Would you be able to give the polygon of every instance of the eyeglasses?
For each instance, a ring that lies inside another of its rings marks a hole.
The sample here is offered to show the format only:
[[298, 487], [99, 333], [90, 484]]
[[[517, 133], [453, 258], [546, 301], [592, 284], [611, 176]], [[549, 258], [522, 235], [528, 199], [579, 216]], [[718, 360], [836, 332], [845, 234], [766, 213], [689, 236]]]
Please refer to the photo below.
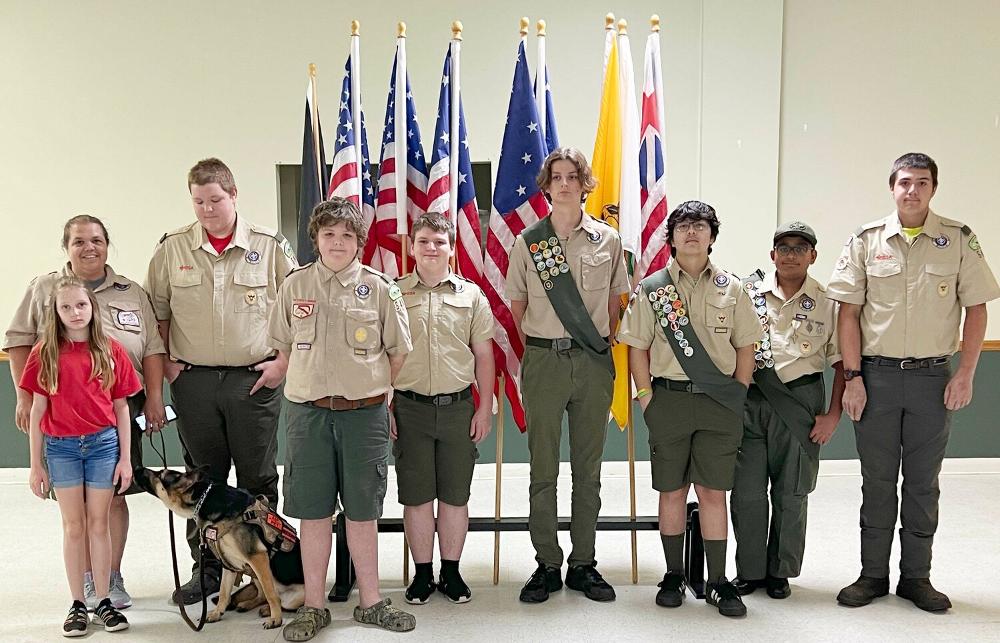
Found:
[[679, 233], [683, 234], [688, 232], [689, 230], [693, 230], [698, 233], [702, 233], [711, 229], [708, 223], [701, 221], [695, 222], [682, 222], [677, 224], [674, 228], [675, 233]]
[[796, 245], [792, 246], [783, 244], [775, 247], [775, 251], [780, 255], [787, 256], [792, 253], [800, 257], [806, 255], [812, 248], [806, 245]]

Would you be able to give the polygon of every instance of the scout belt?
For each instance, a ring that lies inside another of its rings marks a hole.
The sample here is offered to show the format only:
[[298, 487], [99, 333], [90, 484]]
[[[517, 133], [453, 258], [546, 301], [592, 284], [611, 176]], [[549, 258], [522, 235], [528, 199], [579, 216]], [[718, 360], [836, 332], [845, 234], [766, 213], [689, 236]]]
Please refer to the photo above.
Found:
[[[270, 556], [278, 551], [291, 552], [298, 541], [297, 533], [293, 526], [277, 513], [271, 509], [265, 496], [260, 495], [255, 498], [255, 502], [246, 509], [238, 522], [255, 525], [261, 530], [264, 543]], [[231, 571], [245, 573], [252, 577], [256, 577], [249, 565], [237, 567], [226, 558], [219, 544], [222, 539], [238, 523], [234, 522], [226, 522], [225, 526], [213, 525], [206, 526], [201, 533], [202, 539], [223, 566]]]
[[905, 370], [912, 370], [926, 368], [932, 368], [944, 366], [950, 364], [951, 358], [947, 356], [928, 358], [889, 358], [878, 356], [866, 356], [861, 359], [863, 364], [878, 366], [883, 366]]
[[598, 331], [582, 299], [571, 274], [569, 264], [552, 225], [550, 217], [546, 216], [524, 230], [522, 236], [532, 256], [533, 264], [551, 305], [563, 326], [585, 351], [604, 362], [613, 375], [615, 370], [610, 351], [610, 344]]
[[695, 332], [689, 326], [690, 322], [686, 307], [667, 269], [663, 269], [646, 278], [641, 282], [642, 290], [652, 307], [658, 323], [679, 364], [692, 383], [717, 402], [723, 405], [742, 418], [746, 395], [746, 389], [741, 383], [721, 372], [708, 355]]
[[329, 396], [308, 402], [307, 404], [318, 407], [335, 411], [354, 410], [373, 406], [384, 402], [386, 398], [386, 393], [374, 396], [355, 400], [351, 400], [343, 397], [335, 396]]
[[471, 386], [453, 394], [423, 395], [409, 390], [397, 389], [396, 394], [413, 400], [419, 402], [439, 406], [449, 406], [472, 397], [472, 389]]
[[[752, 300], [761, 322], [762, 332], [760, 341], [755, 344], [755, 367], [753, 378], [755, 383], [776, 414], [788, 428], [810, 458], [815, 459], [819, 458], [820, 445], [810, 440], [809, 435], [815, 423], [815, 412], [798, 397], [792, 393], [789, 387], [781, 381], [774, 367], [769, 322], [766, 305], [766, 298], [759, 291], [764, 274], [759, 269], [743, 280], [743, 288]], [[818, 380], [822, 381], [821, 373]]]

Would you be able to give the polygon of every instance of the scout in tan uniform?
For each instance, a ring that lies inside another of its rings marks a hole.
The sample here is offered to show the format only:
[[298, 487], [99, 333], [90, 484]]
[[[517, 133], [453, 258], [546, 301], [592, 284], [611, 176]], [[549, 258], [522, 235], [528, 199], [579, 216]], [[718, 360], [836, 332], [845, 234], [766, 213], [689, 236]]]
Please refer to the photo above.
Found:
[[[16, 386], [32, 346], [40, 339], [46, 305], [56, 282], [63, 276], [75, 276], [81, 279], [94, 294], [106, 333], [124, 346], [134, 367], [145, 380], [146, 391], [128, 398], [132, 427], [130, 459], [135, 466], [142, 466], [141, 432], [134, 419], [143, 412], [152, 431], [159, 430], [165, 422], [162, 388], [164, 346], [156, 330], [155, 318], [147, 295], [140, 285], [115, 272], [107, 263], [109, 236], [101, 219], [87, 215], [78, 215], [68, 220], [64, 227], [62, 245], [70, 259], [62, 270], [37, 277], [30, 284], [5, 335], [4, 346], [10, 357], [10, 366], [17, 396], [15, 423], [20, 430], [26, 431], [32, 396]], [[125, 588], [120, 569], [129, 526], [129, 512], [124, 495], [114, 494], [109, 514], [112, 548], [110, 596], [114, 608], [121, 609], [131, 606], [131, 599]], [[84, 592], [87, 606], [93, 610], [98, 602], [90, 569], [85, 572]], [[134, 484], [125, 493], [134, 493], [140, 491]]]
[[694, 200], [680, 204], [667, 219], [667, 236], [674, 259], [669, 266], [645, 278], [635, 292], [623, 319], [617, 339], [629, 345], [630, 368], [649, 433], [653, 486], [659, 493], [660, 534], [668, 567], [655, 602], [664, 607], [680, 607], [684, 596], [683, 555], [686, 505], [689, 488], [693, 484], [698, 497], [708, 570], [706, 600], [725, 616], [742, 616], [747, 612], [734, 586], [725, 577], [727, 535], [726, 491], [733, 487], [737, 453], [743, 434], [743, 408], [754, 365], [753, 343], [761, 338], [761, 325], [737, 278], [709, 262], [709, 254], [718, 234], [720, 223], [712, 206]]
[[[237, 485], [255, 494], [263, 494], [276, 507], [278, 477], [275, 460], [282, 374], [273, 361], [274, 351], [267, 343], [267, 314], [286, 275], [295, 265], [291, 248], [281, 235], [236, 216], [236, 186], [230, 169], [219, 159], [206, 159], [193, 166], [188, 175], [188, 184], [197, 221], [161, 237], [148, 268], [147, 287], [171, 360], [164, 367], [178, 415], [178, 430], [187, 467], [207, 466], [211, 480], [225, 482], [232, 464], [236, 465]], [[188, 540], [195, 563], [191, 579], [174, 594], [174, 602], [190, 604], [201, 600], [198, 569], [198, 535], [193, 520], [188, 523]], [[221, 566], [209, 555], [205, 581], [207, 593], [217, 592]]]
[[[454, 254], [456, 231], [453, 223], [440, 213], [423, 214], [413, 225], [413, 254], [416, 264], [415, 271], [397, 280], [406, 305], [413, 347], [396, 381], [393, 407], [395, 444], [393, 449], [400, 503], [404, 505], [404, 528], [417, 570], [405, 596], [409, 603], [424, 604], [435, 589], [432, 564], [435, 529], [439, 539], [441, 570], [436, 588], [456, 604], [471, 600], [471, 591], [459, 572], [459, 562], [468, 529], [468, 503], [473, 472], [478, 453], [476, 446], [490, 433], [492, 418], [492, 390], [495, 374], [493, 346], [494, 319], [484, 293], [477, 285], [450, 272], [450, 261]], [[480, 390], [478, 408], [473, 407], [472, 383]], [[436, 520], [433, 500], [437, 500]]]
[[567, 585], [596, 601], [614, 600], [615, 592], [595, 568], [595, 530], [600, 507], [600, 473], [614, 379], [609, 342], [612, 320], [617, 321], [620, 298], [629, 288], [621, 241], [615, 229], [582, 212], [581, 204], [596, 185], [584, 155], [574, 148], [558, 148], [547, 157], [536, 181], [552, 205], [552, 214], [524, 230], [515, 241], [510, 256], [505, 292], [525, 347], [521, 378], [530, 456], [529, 529], [539, 565], [519, 594], [522, 602], [541, 602], [562, 586], [561, 567], [564, 555], [557, 538], [556, 484], [559, 470], [559, 448], [563, 417], [568, 411], [570, 450], [573, 484], [570, 534], [573, 548], [568, 558]]
[[[743, 286], [753, 298], [757, 312], [767, 330], [755, 348], [756, 368], [746, 404], [743, 440], [737, 459], [736, 477], [731, 496], [731, 514], [736, 541], [737, 589], [744, 596], [763, 586], [771, 598], [784, 599], [792, 593], [787, 579], [800, 573], [805, 544], [808, 495], [816, 486], [820, 446], [829, 441], [839, 421], [844, 384], [836, 333], [837, 303], [827, 297], [825, 289], [808, 274], [808, 269], [817, 259], [815, 232], [805, 223], [794, 221], [780, 226], [775, 233], [770, 257], [776, 268], [761, 279], [758, 271]], [[835, 374], [829, 412], [825, 412], [823, 372], [829, 364], [834, 366]]]
[[[899, 505], [901, 559], [896, 594], [931, 612], [951, 608], [949, 597], [933, 588], [929, 580], [932, 544], [938, 521], [939, 475], [948, 439], [951, 413], [969, 404], [973, 391], [973, 380], [987, 326], [986, 302], [1000, 297], [1000, 290], [975, 236], [963, 223], [939, 216], [928, 208], [938, 186], [937, 164], [927, 155], [910, 152], [895, 161], [888, 181], [897, 209], [892, 215], [860, 227], [847, 242], [828, 286], [828, 296], [840, 301], [839, 334], [846, 384], [843, 407], [854, 422], [863, 478], [861, 513], [861, 577], [838, 594], [838, 602], [851, 606], [865, 605], [889, 592], [889, 560], [897, 514], [897, 479], [902, 464], [902, 499]], [[958, 368], [952, 375], [949, 362], [959, 345], [959, 327], [963, 307], [962, 352]]]
[[357, 575], [360, 603], [354, 610], [355, 620], [397, 631], [413, 630], [414, 617], [393, 607], [389, 599], [381, 599], [378, 584], [377, 520], [381, 515], [386, 486], [389, 443], [389, 417], [386, 402], [411, 345], [405, 307], [399, 288], [387, 277], [357, 260], [368, 234], [357, 205], [337, 196], [316, 206], [307, 227], [319, 259], [291, 274], [281, 289], [269, 319], [269, 342], [279, 353], [277, 365], [287, 372], [284, 409], [287, 431], [287, 448], [283, 488], [286, 514], [300, 519], [306, 600], [293, 621], [284, 627], [284, 637], [291, 641], [306, 641], [331, 622], [326, 605], [325, 585], [332, 541], [331, 520], [340, 498], [346, 523], [348, 544]]

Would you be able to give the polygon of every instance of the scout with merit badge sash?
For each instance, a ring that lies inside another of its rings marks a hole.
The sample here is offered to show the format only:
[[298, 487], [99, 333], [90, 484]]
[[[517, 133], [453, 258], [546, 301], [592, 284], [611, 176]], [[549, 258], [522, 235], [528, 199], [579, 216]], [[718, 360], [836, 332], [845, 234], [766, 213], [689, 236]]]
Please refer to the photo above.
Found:
[[[695, 332], [685, 332], [690, 323], [686, 307], [667, 269], [661, 270], [641, 281], [643, 291], [651, 303], [655, 315], [678, 362], [692, 383], [713, 399], [742, 418], [747, 391], [741, 383], [720, 371], [704, 348]], [[715, 275], [714, 283], [721, 288], [729, 284], [729, 277], [722, 273]]]
[[[601, 336], [589, 314], [570, 272], [570, 267], [549, 217], [544, 217], [536, 223], [524, 230], [522, 235], [531, 255], [539, 278], [546, 292], [550, 303], [563, 326], [584, 350], [596, 358], [605, 362], [613, 374], [615, 369], [611, 358], [610, 345], [607, 339]], [[595, 231], [588, 234], [588, 239], [594, 244], [601, 240], [601, 233]]]
[[[743, 288], [751, 298], [762, 325], [761, 340], [754, 345], [755, 363], [753, 377], [755, 383], [781, 420], [790, 428], [804, 428], [805, 431], [793, 431], [794, 435], [810, 458], [817, 460], [819, 456], [820, 445], [809, 439], [809, 434], [815, 422], [815, 415], [799, 398], [795, 396], [781, 380], [776, 372], [771, 351], [771, 338], [765, 296], [759, 292], [764, 275], [759, 269], [743, 280]], [[812, 310], [816, 304], [810, 297], [803, 295], [799, 304], [805, 312]]]

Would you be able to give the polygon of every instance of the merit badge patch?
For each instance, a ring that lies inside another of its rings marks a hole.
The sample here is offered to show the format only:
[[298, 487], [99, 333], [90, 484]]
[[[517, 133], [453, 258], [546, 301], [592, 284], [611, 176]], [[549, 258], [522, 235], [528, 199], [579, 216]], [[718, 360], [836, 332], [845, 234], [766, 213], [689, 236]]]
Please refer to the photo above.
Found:
[[112, 284], [114, 289], [120, 291], [125, 291], [130, 290], [131, 284], [125, 283], [116, 283]]
[[722, 273], [720, 273], [715, 276], [714, 281], [715, 285], [719, 287], [723, 287], [728, 285], [729, 281], [729, 277]]
[[292, 315], [296, 318], [302, 319], [308, 317], [313, 314], [315, 305], [315, 300], [296, 300], [293, 304], [292, 311]]
[[260, 263], [261, 257], [260, 253], [255, 250], [249, 250], [245, 255], [245, 261], [250, 264], [254, 264], [255, 265]]
[[[371, 287], [365, 283], [360, 283], [355, 289], [355, 293], [358, 298], [362, 299], [366, 299], [370, 296], [371, 292]], [[397, 294], [399, 292], [398, 286], [396, 287]]]
[[815, 300], [809, 297], [804, 295], [800, 300], [800, 305], [803, 310], [810, 311], [815, 308]]
[[120, 325], [125, 326], [133, 326], [138, 327], [140, 324], [139, 318], [136, 312], [132, 311], [117, 311], [117, 320]]

